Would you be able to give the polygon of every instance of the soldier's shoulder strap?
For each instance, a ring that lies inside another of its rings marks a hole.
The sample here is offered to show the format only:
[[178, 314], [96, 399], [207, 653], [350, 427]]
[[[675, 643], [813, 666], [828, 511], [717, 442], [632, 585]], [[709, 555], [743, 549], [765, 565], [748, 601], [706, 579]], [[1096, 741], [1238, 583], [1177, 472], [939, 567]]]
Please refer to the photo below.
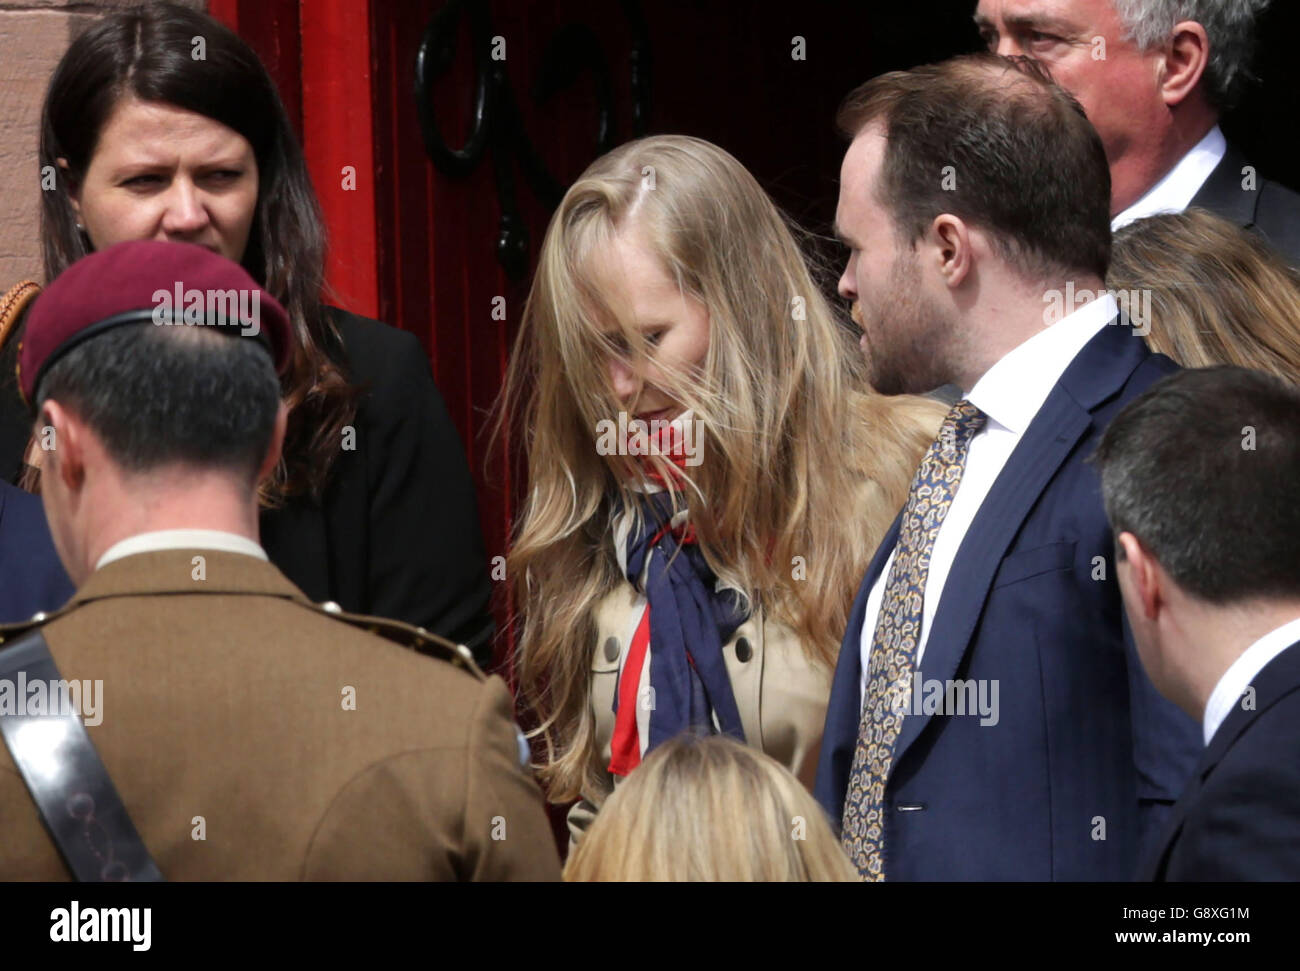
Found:
[[469, 648], [417, 626], [392, 619], [346, 612], [334, 601], [311, 605], [323, 614], [421, 653], [447, 661], [464, 670], [480, 681], [486, 680], [487, 676], [477, 664]]
[[[10, 695], [12, 703], [0, 708], [0, 735], [29, 791], [44, 824], [74, 879], [81, 881], [161, 881], [163, 877], [142, 840], [82, 722], [81, 713], [50, 652], [39, 625], [32, 625], [22, 634], [10, 634], [0, 654], [0, 681], [20, 687]], [[44, 685], [47, 689], [29, 698], [28, 686]]]
[[48, 612], [42, 611], [23, 621], [0, 624], [0, 649], [28, 633], [42, 627], [51, 621], [71, 611], [77, 605], [70, 602], [57, 610]]

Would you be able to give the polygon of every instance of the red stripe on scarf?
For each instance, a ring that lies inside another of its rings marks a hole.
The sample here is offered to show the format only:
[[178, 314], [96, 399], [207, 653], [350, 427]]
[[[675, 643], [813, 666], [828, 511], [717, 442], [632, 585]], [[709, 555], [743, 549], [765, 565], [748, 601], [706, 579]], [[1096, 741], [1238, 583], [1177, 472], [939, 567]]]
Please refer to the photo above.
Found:
[[[607, 770], [613, 775], [625, 776], [641, 763], [641, 750], [637, 720], [637, 695], [650, 641], [650, 609], [648, 601], [629, 647], [628, 656], [617, 686], [619, 704], [611, 746], [611, 760]], [[693, 526], [687, 525], [683, 528], [662, 527], [651, 540], [651, 547], [656, 543], [669, 531], [683, 544], [697, 542]]]
[[611, 745], [612, 757], [607, 771], [614, 775], [625, 776], [638, 766], [641, 760], [639, 734], [637, 723], [637, 693], [650, 639], [650, 611], [648, 603], [632, 639], [623, 673], [618, 684], [619, 704]]

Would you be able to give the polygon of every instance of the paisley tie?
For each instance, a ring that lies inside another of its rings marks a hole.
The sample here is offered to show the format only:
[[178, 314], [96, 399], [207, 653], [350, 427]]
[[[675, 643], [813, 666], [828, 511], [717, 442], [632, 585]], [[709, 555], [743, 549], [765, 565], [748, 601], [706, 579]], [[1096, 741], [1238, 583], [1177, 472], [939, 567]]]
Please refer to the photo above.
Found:
[[917, 646], [920, 640], [925, 586], [935, 540], [960, 483], [970, 442], [987, 417], [967, 400], [954, 404], [915, 474], [904, 513], [873, 636], [860, 727], [843, 811], [842, 844], [864, 880], [884, 881], [884, 792], [905, 711], [905, 700], [910, 698]]

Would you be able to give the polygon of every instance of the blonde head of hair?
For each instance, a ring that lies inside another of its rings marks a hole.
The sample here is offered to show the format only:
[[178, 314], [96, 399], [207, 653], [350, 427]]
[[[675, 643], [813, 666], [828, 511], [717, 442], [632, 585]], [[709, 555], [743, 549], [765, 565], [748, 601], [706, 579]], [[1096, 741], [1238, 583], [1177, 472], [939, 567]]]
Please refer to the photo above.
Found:
[[654, 355], [609, 274], [604, 256], [619, 233], [633, 232], [682, 292], [698, 300], [708, 311], [709, 335], [706, 359], [689, 373], [669, 372], [666, 391], [692, 413], [702, 434], [699, 466], [683, 470], [674, 503], [686, 507], [702, 553], [718, 577], [744, 594], [751, 607], [794, 629], [811, 663], [832, 664], [855, 591], [874, 548], [905, 499], [912, 472], [938, 427], [944, 408], [915, 397], [886, 398], [870, 391], [855, 336], [827, 303], [786, 220], [751, 174], [733, 156], [709, 142], [686, 136], [656, 136], [627, 143], [595, 161], [568, 190], [549, 225], [505, 379], [498, 430], [518, 438], [529, 476], [506, 568], [519, 623], [516, 666], [522, 703], [535, 716], [546, 750], [539, 774], [554, 801], [604, 794], [589, 698], [596, 605], [623, 581], [610, 535], [617, 514], [637, 516], [639, 467], [624, 456], [598, 454], [595, 429], [634, 408], [613, 392], [609, 362], [619, 359], [635, 372]]
[[787, 769], [760, 751], [721, 735], [703, 738], [686, 735], [660, 745], [613, 792], [566, 864], [565, 880], [578, 882], [609, 881], [847, 882], [860, 880], [813, 797]]
[[1197, 368], [1222, 364], [1235, 365], [1271, 373], [1293, 382], [1300, 380], [1300, 275], [1261, 238], [1216, 215], [1198, 208], [1179, 213], [1161, 214], [1133, 222], [1115, 233], [1108, 287], [1131, 301], [1151, 295], [1148, 345], [1186, 367]]

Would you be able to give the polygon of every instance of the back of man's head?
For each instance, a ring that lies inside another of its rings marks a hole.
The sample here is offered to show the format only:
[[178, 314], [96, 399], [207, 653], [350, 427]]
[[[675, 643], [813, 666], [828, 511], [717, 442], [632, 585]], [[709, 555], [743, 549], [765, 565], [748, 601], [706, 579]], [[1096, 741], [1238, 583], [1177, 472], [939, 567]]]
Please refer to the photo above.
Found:
[[1300, 532], [1300, 504], [1295, 497], [1300, 478], [1300, 388], [1274, 376], [1235, 366], [1180, 371], [1161, 381], [1126, 406], [1106, 429], [1094, 459], [1100, 470], [1105, 507], [1115, 534], [1131, 533], [1185, 593], [1205, 603], [1220, 606], [1258, 601], [1292, 601], [1300, 597], [1300, 560], [1295, 545]]
[[836, 123], [851, 138], [873, 123], [883, 123], [888, 143], [878, 186], [878, 198], [891, 212], [904, 242], [914, 243], [940, 214], [950, 213], [988, 233], [1003, 258], [1029, 280], [1067, 279], [1082, 274], [1105, 277], [1110, 253], [1110, 175], [1102, 142], [1075, 99], [1053, 82], [1043, 68], [1031, 60], [978, 53], [875, 78], [851, 92], [840, 108]]
[[51, 366], [40, 382], [36, 404], [39, 415], [48, 401], [56, 401], [98, 437], [104, 452], [126, 476], [145, 474], [164, 469], [186, 468], [196, 473], [220, 475], [251, 490], [273, 439], [281, 390], [270, 355], [255, 341], [219, 334], [201, 326], [158, 326], [142, 323], [112, 328], [72, 348]]

